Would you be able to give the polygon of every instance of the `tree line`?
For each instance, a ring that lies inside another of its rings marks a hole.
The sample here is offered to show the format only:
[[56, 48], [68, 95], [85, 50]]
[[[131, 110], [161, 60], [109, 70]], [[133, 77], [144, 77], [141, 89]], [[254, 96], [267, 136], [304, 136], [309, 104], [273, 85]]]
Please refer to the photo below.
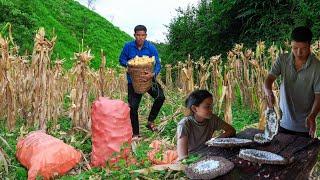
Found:
[[177, 9], [178, 14], [177, 17], [173, 18], [167, 27], [169, 31], [167, 37], [169, 43], [158, 45], [164, 63], [175, 63], [178, 61], [183, 61], [190, 54], [194, 59], [198, 59], [202, 56], [207, 59], [213, 55], [222, 54], [223, 57], [226, 57], [226, 53], [233, 47], [235, 43], [244, 43], [246, 47], [254, 48], [258, 40], [266, 41], [266, 45], [270, 45], [274, 44], [282, 46], [284, 42], [290, 39], [290, 34], [292, 29], [297, 26], [304, 25], [310, 27], [314, 34], [314, 39], [319, 39], [320, 29], [320, 1], [314, 0], [307, 0], [303, 1], [297, 0], [276, 0], [272, 1], [258, 0], [253, 1], [249, 0], [202, 0], [196, 5], [190, 6], [186, 9]]

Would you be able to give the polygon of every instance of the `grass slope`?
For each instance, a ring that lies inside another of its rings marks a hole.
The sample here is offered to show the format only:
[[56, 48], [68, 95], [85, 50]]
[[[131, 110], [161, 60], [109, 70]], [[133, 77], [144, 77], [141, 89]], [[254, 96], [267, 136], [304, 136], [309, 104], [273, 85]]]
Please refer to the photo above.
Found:
[[2, 10], [0, 17], [0, 21], [1, 33], [5, 35], [8, 33], [7, 28], [4, 28], [7, 23], [11, 23], [12, 27], [14, 40], [20, 47], [20, 52], [23, 53], [32, 51], [33, 45], [33, 40], [36, 30], [40, 27], [44, 27], [49, 38], [57, 35], [57, 42], [53, 54], [53, 59], [58, 58], [64, 58], [66, 61], [64, 65], [65, 68], [71, 68], [74, 62], [71, 58], [73, 57], [73, 53], [81, 50], [82, 38], [85, 49], [89, 47], [92, 51], [95, 57], [92, 61], [92, 67], [97, 68], [100, 63], [100, 50], [103, 49], [106, 54], [107, 60], [107, 66], [114, 67], [118, 65], [118, 57], [123, 46], [126, 41], [133, 40], [130, 36], [113, 25], [104, 18], [73, 0], [48, 0], [44, 1], [40, 0], [0, 0], [0, 7]]

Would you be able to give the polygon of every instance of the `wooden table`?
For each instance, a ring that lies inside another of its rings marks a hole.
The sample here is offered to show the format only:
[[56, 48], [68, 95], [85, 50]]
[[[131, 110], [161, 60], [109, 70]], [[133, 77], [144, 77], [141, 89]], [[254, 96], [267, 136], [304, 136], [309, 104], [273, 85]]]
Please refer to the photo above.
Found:
[[[271, 143], [264, 145], [260, 145], [256, 143], [243, 148], [249, 148], [267, 151], [278, 154], [289, 159], [290, 159], [291, 163], [284, 165], [269, 165], [253, 163], [242, 159], [238, 157], [239, 152], [241, 148], [222, 148], [212, 147], [210, 150], [210, 155], [215, 156], [221, 156], [226, 158], [233, 162], [235, 166], [232, 171], [225, 175], [217, 178], [220, 179], [243, 179], [247, 180], [252, 179], [286, 179], [290, 180], [297, 179], [308, 179], [310, 173], [313, 167], [317, 161], [317, 155], [320, 149], [320, 142], [318, 139], [314, 139], [293, 135], [279, 133], [272, 141]], [[252, 139], [256, 133], [263, 132], [256, 129], [247, 129], [236, 135], [240, 138]]]

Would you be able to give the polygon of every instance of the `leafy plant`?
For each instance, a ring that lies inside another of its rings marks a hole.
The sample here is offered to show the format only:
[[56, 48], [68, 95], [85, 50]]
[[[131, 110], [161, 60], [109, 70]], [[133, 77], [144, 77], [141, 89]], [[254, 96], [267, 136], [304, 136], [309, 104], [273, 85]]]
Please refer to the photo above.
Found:
[[258, 40], [267, 40], [266, 45], [270, 45], [275, 44], [284, 46], [283, 41], [290, 39], [290, 32], [294, 27], [304, 25], [311, 28], [316, 38], [320, 37], [320, 22], [318, 21], [320, 14], [318, 10], [320, 7], [320, 2], [315, 0], [307, 1], [299, 1], [295, 0], [287, 1], [272, 1], [256, 0], [258, 1], [244, 0], [232, 1], [201, 0], [197, 5], [189, 7], [185, 10], [177, 9], [178, 16], [173, 18], [167, 27], [169, 32], [167, 36], [168, 42], [168, 46], [159, 45], [164, 58], [163, 62], [175, 64], [179, 61], [184, 61], [190, 54], [193, 59], [198, 59], [202, 56], [207, 59], [212, 56], [220, 54], [225, 57], [234, 44], [241, 42], [250, 48], [254, 48]]
[[198, 155], [191, 154], [193, 155], [190, 155], [186, 158], [181, 161], [183, 164], [188, 165], [198, 161], [200, 158], [200, 156]]

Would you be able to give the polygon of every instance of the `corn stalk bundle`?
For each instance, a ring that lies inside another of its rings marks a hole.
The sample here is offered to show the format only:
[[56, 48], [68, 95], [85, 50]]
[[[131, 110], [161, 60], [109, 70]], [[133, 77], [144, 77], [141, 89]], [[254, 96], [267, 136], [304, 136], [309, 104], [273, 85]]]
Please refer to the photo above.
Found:
[[221, 96], [222, 89], [223, 83], [222, 85], [223, 80], [222, 73], [222, 68], [220, 68], [221, 66], [222, 61], [221, 58], [221, 53], [220, 55], [214, 56], [211, 57], [209, 61], [212, 68], [211, 75], [211, 81], [212, 85], [213, 93], [215, 99], [219, 99], [220, 95]]
[[20, 83], [21, 79], [22, 81], [21, 72], [22, 61], [21, 57], [14, 55], [11, 51], [10, 55], [11, 69], [10, 67], [9, 72], [11, 76], [13, 82], [13, 86], [15, 90], [16, 95], [16, 99], [14, 100], [16, 104], [16, 110], [17, 108], [16, 116], [22, 115], [21, 114], [21, 97], [20, 93], [21, 91], [19, 87]]
[[182, 81], [181, 78], [181, 71], [182, 73], [181, 69], [183, 68], [183, 63], [180, 61], [178, 61], [177, 65], [173, 67], [173, 71], [174, 70], [176, 71], [175, 86], [181, 91], [182, 91], [182, 87], [181, 82]]
[[187, 66], [187, 64], [183, 64], [182, 67], [180, 74], [180, 82], [182, 91], [184, 94], [188, 94], [188, 90], [189, 91], [188, 89], [190, 80], [191, 77], [192, 79], [192, 76], [190, 76]]
[[71, 91], [72, 91], [74, 87], [76, 82], [76, 78], [74, 73], [75, 69], [76, 66], [77, 68], [77, 65], [76, 65], [69, 70], [65, 72], [63, 76], [64, 82], [66, 82], [65, 87], [67, 93], [71, 93]]
[[205, 59], [201, 56], [198, 61], [194, 62], [195, 67], [194, 70], [196, 71], [195, 80], [196, 84], [199, 85], [200, 83], [200, 77], [204, 75], [205, 73], [205, 66], [204, 68], [205, 64], [204, 61]]
[[89, 111], [88, 92], [89, 89], [88, 80], [91, 72], [90, 72], [88, 64], [93, 57], [90, 53], [90, 51], [91, 50], [79, 53], [75, 53], [75, 59], [77, 60], [77, 64], [75, 68], [72, 73], [73, 74], [75, 75], [75, 84], [72, 90], [71, 91], [71, 95], [72, 106], [70, 112], [72, 120], [73, 126], [85, 128], [89, 128], [88, 127], [90, 123]]
[[276, 59], [279, 54], [280, 50], [276, 47], [278, 46], [272, 45], [268, 50], [268, 52], [270, 56], [269, 57], [271, 58], [271, 62], [264, 68], [268, 68], [273, 65]]
[[57, 124], [57, 120], [63, 113], [63, 108], [64, 96], [67, 92], [66, 85], [67, 83], [64, 77], [63, 72], [62, 63], [63, 65], [63, 60], [57, 59], [53, 68], [51, 72], [51, 76], [49, 76], [50, 80], [49, 79], [50, 84], [49, 86], [51, 90], [49, 91], [50, 93], [49, 97], [51, 98], [51, 101], [49, 101], [48, 118], [50, 118], [53, 120], [53, 124], [56, 125]]
[[224, 75], [223, 88], [223, 92], [225, 103], [224, 115], [224, 119], [227, 123], [232, 124], [232, 103], [233, 99], [232, 95], [233, 93], [232, 89], [233, 89], [230, 81], [231, 79], [231, 72], [229, 71], [225, 71]]
[[20, 75], [20, 80], [16, 82], [19, 82], [19, 87], [16, 88], [19, 90], [18, 96], [20, 96], [19, 100], [19, 107], [21, 110], [22, 118], [25, 119], [30, 119], [32, 115], [32, 99], [33, 93], [29, 93], [32, 92], [33, 92], [33, 84], [34, 80], [33, 76], [33, 72], [31, 69], [30, 64], [30, 60], [27, 59], [27, 57], [22, 57], [22, 60], [20, 68], [21, 68]]
[[194, 82], [193, 69], [194, 71], [193, 64], [193, 60], [191, 58], [190, 53], [188, 56], [188, 59], [186, 63], [187, 63], [187, 73], [189, 78], [188, 79], [188, 83], [187, 90], [186, 94], [187, 94], [191, 93], [194, 89]]
[[172, 89], [173, 88], [172, 73], [172, 66], [171, 64], [167, 64], [165, 65], [166, 71], [166, 86], [168, 89]]
[[202, 89], [208, 89], [209, 87], [208, 88], [208, 84], [207, 82], [209, 78], [211, 73], [210, 74], [210, 70], [212, 66], [209, 64], [207, 67], [206, 72], [205, 70], [205, 74], [202, 74], [204, 75], [200, 77], [199, 88]]
[[255, 44], [257, 45], [256, 48], [256, 54], [255, 52], [256, 58], [257, 60], [260, 65], [264, 67], [268, 67], [268, 62], [263, 60], [265, 59], [264, 55], [265, 57], [265, 47], [266, 49], [264, 41], [259, 41]]
[[[111, 97], [115, 94], [114, 93], [118, 92], [118, 90], [116, 89], [118, 85], [118, 81], [117, 79], [118, 77], [116, 76], [116, 72], [112, 69], [111, 68], [107, 68], [105, 71], [104, 75], [105, 79], [104, 87], [105, 93], [106, 96]], [[125, 77], [125, 74], [121, 75]], [[121, 93], [120, 91], [119, 93]]]
[[8, 39], [4, 39], [1, 35], [0, 37], [0, 51], [1, 55], [0, 60], [0, 76], [1, 80], [0, 81], [2, 85], [0, 91], [1, 89], [1, 97], [0, 95], [1, 104], [4, 104], [4, 108], [6, 112], [7, 122], [7, 126], [9, 130], [13, 130], [15, 126], [16, 118], [16, 92], [15, 87], [12, 76], [10, 72], [10, 71], [12, 67], [12, 59], [9, 55], [9, 43]]
[[[239, 89], [241, 97], [245, 96], [242, 94], [244, 94], [241, 90], [240, 83], [241, 85], [242, 79], [241, 81], [242, 71], [242, 62], [237, 59], [237, 55], [232, 51], [229, 51], [227, 57], [227, 62], [224, 67], [225, 67], [225, 71], [230, 71], [229, 77], [232, 78], [229, 80], [231, 85], [234, 89]], [[233, 100], [235, 97], [235, 92], [231, 92], [233, 93], [232, 96]], [[223, 82], [224, 80], [224, 74], [223, 76]]]
[[99, 94], [99, 87], [101, 86], [99, 86], [97, 81], [99, 81], [99, 71], [95, 71], [92, 69], [88, 68], [87, 80], [88, 90], [88, 99], [92, 100], [93, 99], [97, 99], [95, 98], [100, 96], [98, 96]]
[[105, 67], [106, 63], [106, 59], [105, 55], [101, 49], [101, 64], [99, 68], [99, 72], [98, 85], [97, 83], [98, 89], [98, 97], [104, 97], [105, 95], [105, 90], [104, 85], [106, 84], [105, 82], [106, 72], [105, 74], [106, 69]]
[[200, 57], [200, 58], [197, 64], [198, 64], [199, 68], [198, 73], [198, 80], [199, 88], [202, 89], [208, 89], [208, 87], [207, 80], [208, 80], [210, 75], [210, 71], [211, 65], [209, 63], [205, 63], [203, 57]]
[[248, 62], [248, 57], [244, 56], [243, 49], [243, 44], [236, 44], [232, 51], [235, 57], [236, 58], [232, 58], [236, 61], [230, 61], [234, 64], [231, 66], [235, 69], [233, 76], [237, 78], [234, 78], [236, 83], [239, 88], [245, 105], [250, 105], [250, 101], [251, 97], [249, 89], [250, 89], [249, 75]]
[[49, 41], [49, 40], [45, 38], [45, 33], [44, 28], [40, 28], [38, 31], [34, 40], [35, 42], [32, 57], [32, 61], [31, 66], [34, 82], [33, 80], [32, 97], [32, 114], [31, 119], [27, 120], [30, 125], [35, 123], [39, 125], [41, 129], [46, 130], [46, 121], [48, 118], [48, 110], [50, 102], [50, 91], [53, 90], [48, 87], [51, 82], [49, 82], [50, 71], [49, 67], [50, 63], [50, 58], [53, 48], [55, 44], [56, 37]]
[[251, 59], [249, 62], [249, 68], [251, 69], [250, 80], [251, 84], [252, 82], [252, 87], [251, 91], [252, 95], [252, 99], [254, 108], [250, 107], [255, 110], [259, 109], [262, 102], [260, 101], [264, 99], [263, 85], [264, 80], [262, 74], [261, 74], [263, 71], [263, 67], [261, 67], [256, 59]]
[[123, 68], [120, 72], [119, 76], [116, 79], [116, 89], [120, 91], [120, 99], [124, 99], [125, 95], [126, 97], [125, 93], [127, 90], [127, 83], [126, 72]]
[[242, 57], [241, 57], [244, 63], [244, 83], [247, 87], [247, 89], [245, 89], [246, 95], [247, 93], [247, 98], [245, 102], [247, 102], [247, 105], [250, 107], [251, 111], [256, 110], [255, 107], [255, 100], [257, 95], [256, 88], [256, 82], [257, 84], [256, 78], [251, 78], [255, 76], [254, 71], [253, 73], [253, 68], [250, 68], [250, 63], [254, 56], [254, 54], [251, 49], [247, 49], [243, 54], [242, 52]]

